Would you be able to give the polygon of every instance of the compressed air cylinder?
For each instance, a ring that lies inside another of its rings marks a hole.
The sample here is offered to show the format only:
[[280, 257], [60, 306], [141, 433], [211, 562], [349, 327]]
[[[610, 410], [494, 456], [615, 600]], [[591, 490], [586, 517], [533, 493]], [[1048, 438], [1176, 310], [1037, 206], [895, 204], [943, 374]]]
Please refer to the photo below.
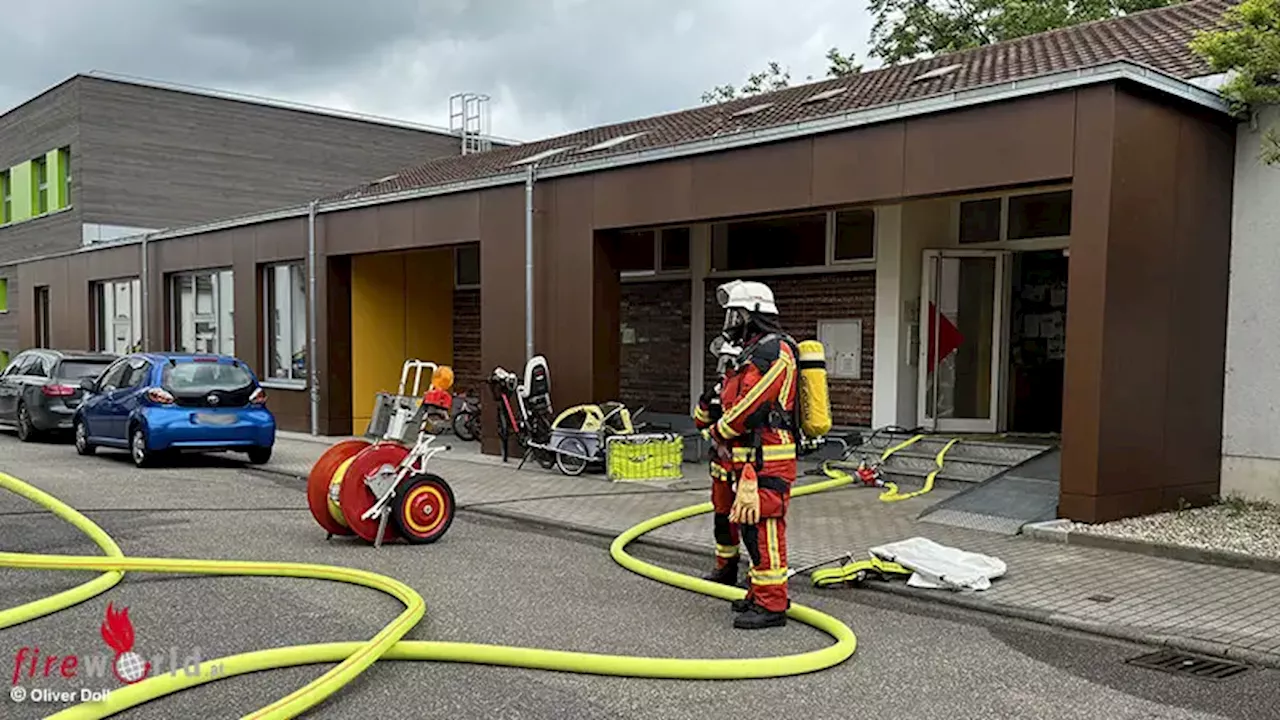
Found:
[[833, 423], [829, 396], [824, 346], [816, 340], [809, 340], [798, 343], [798, 351], [799, 387], [798, 400], [800, 404], [800, 422], [802, 431], [807, 437], [814, 438], [823, 437], [829, 433]]

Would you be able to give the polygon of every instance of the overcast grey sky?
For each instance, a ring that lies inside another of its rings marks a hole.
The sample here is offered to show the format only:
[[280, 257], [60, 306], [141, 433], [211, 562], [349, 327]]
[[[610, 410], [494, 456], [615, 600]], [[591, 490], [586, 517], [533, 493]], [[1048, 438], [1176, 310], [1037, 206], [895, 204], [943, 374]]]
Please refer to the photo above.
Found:
[[0, 107], [6, 110], [76, 73], [96, 70], [311, 103], [447, 126], [449, 94], [466, 91], [490, 94], [493, 133], [523, 140], [697, 105], [704, 90], [724, 82], [739, 82], [771, 58], [791, 67], [793, 79], [825, 73], [824, 52], [833, 44], [864, 58], [870, 27], [865, 0], [198, 0], [41, 0], [5, 7], [0, 40]]

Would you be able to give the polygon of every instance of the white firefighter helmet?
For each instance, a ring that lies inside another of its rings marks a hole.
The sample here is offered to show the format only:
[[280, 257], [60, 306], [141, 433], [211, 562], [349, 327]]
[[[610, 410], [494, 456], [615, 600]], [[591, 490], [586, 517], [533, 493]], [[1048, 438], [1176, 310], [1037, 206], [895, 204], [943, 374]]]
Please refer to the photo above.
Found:
[[772, 290], [762, 282], [735, 280], [719, 286], [717, 290], [717, 300], [723, 309], [739, 309], [747, 311], [774, 315], [778, 313]]
[[726, 310], [722, 333], [726, 339], [736, 342], [742, 341], [752, 313], [777, 315], [777, 310], [772, 291], [768, 286], [760, 282], [735, 280], [721, 285], [717, 288], [717, 302]]

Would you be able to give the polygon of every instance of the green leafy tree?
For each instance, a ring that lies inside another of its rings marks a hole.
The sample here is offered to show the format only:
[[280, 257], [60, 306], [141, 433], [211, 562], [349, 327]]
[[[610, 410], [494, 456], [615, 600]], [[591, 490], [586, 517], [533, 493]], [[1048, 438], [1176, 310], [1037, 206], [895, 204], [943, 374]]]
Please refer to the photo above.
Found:
[[[1219, 90], [1239, 117], [1247, 118], [1264, 106], [1280, 106], [1280, 0], [1245, 0], [1239, 4], [1228, 9], [1218, 28], [1200, 33], [1192, 40], [1191, 47], [1217, 72], [1228, 73], [1228, 79]], [[1271, 165], [1280, 164], [1280, 133], [1274, 125], [1264, 133], [1261, 156], [1262, 161]]]
[[[784, 69], [777, 61], [770, 61], [764, 70], [751, 74], [741, 86], [728, 84], [715, 87], [702, 94], [702, 101], [709, 104], [718, 103], [782, 89], [790, 86], [791, 78], [789, 69]], [[861, 65], [857, 63], [854, 54], [843, 55], [837, 47], [831, 47], [825, 55], [828, 64], [827, 77], [832, 78], [861, 73]], [[813, 77], [808, 75], [806, 82], [813, 81]]]
[[870, 0], [869, 8], [875, 20], [871, 35], [871, 56], [879, 58], [889, 65], [1031, 35], [1084, 22], [1110, 18], [1133, 12], [1176, 4], [1183, 0]]

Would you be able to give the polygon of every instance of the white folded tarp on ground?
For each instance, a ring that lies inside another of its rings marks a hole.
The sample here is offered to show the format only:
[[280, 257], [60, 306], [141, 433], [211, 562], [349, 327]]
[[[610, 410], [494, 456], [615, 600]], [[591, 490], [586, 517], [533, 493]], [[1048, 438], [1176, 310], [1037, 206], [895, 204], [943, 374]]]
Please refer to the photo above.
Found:
[[922, 537], [915, 537], [908, 539], [871, 548], [870, 553], [882, 559], [895, 562], [914, 572], [908, 582], [908, 586], [926, 588], [944, 588], [954, 590], [985, 590], [991, 586], [991, 580], [1003, 576], [1007, 570], [1006, 564], [997, 558], [944, 546]]

